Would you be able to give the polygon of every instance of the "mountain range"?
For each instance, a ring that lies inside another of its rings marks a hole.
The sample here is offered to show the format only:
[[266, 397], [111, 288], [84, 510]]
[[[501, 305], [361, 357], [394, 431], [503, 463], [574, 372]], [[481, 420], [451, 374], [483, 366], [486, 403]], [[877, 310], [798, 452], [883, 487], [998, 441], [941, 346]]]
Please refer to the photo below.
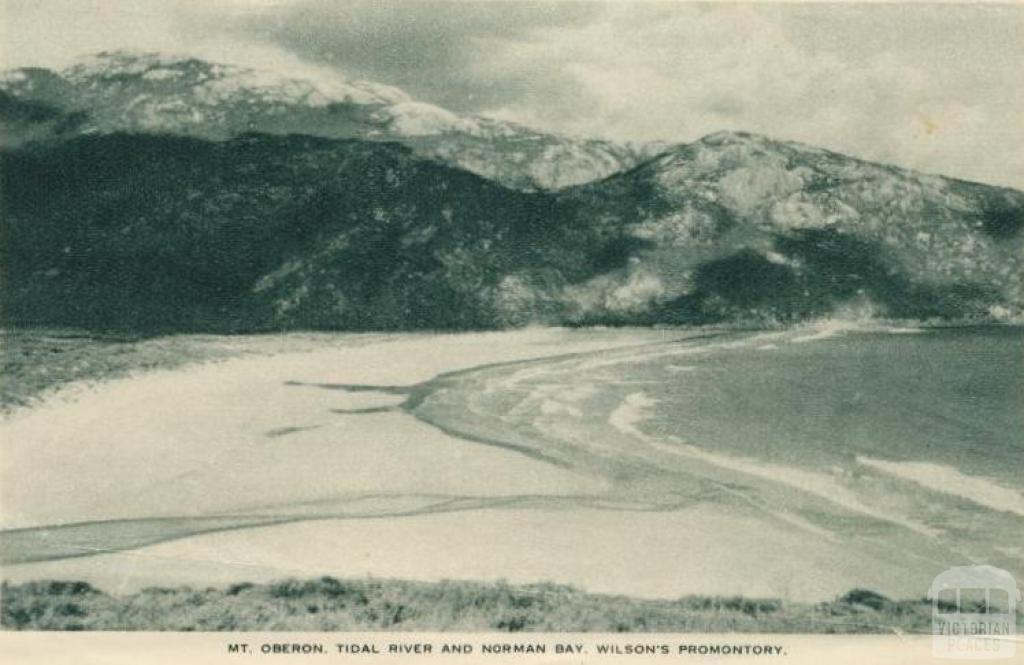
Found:
[[59, 72], [36, 67], [7, 71], [0, 82], [0, 106], [5, 124], [14, 125], [18, 131], [5, 132], [4, 143], [9, 146], [46, 137], [93, 133], [129, 132], [166, 133], [221, 141], [248, 131], [283, 135], [299, 133], [325, 137], [402, 142], [418, 153], [470, 171], [517, 189], [553, 189], [587, 182], [627, 168], [661, 150], [662, 144], [628, 145], [605, 141], [555, 136], [518, 125], [482, 117], [462, 117], [436, 106], [414, 100], [397, 88], [367, 81], [332, 80], [315, 82], [237, 66], [205, 62], [194, 58], [115, 52], [85, 58]]
[[2, 301], [5, 323], [164, 331], [243, 331], [311, 328], [352, 329], [493, 328], [530, 324], [633, 324], [726, 322], [785, 323], [834, 314], [944, 320], [1020, 320], [1024, 307], [1024, 192], [878, 165], [809, 146], [738, 132], [717, 133], [686, 145], [631, 146], [551, 135], [487, 118], [464, 117], [412, 99], [395, 88], [367, 82], [315, 83], [192, 59], [106, 53], [58, 72], [32, 68], [6, 72], [0, 85], [2, 131]]

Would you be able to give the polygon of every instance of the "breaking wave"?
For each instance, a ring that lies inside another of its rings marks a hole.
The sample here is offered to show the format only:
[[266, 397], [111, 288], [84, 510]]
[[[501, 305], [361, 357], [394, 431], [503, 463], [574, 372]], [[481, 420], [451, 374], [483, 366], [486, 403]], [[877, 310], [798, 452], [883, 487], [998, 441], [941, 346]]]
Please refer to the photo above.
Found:
[[1024, 495], [1017, 491], [1003, 486], [990, 479], [965, 474], [953, 467], [927, 462], [897, 462], [859, 456], [855, 459], [858, 464], [901, 479], [906, 480], [933, 491], [958, 497], [997, 511], [1008, 512], [1024, 516]]

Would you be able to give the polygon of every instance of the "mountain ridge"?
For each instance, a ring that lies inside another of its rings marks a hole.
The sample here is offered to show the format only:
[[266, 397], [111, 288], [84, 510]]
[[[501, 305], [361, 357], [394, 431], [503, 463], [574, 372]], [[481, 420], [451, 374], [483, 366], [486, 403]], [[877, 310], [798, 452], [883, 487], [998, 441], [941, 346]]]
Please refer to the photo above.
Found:
[[430, 104], [417, 101], [393, 86], [358, 80], [309, 80], [241, 66], [217, 64], [191, 57], [117, 51], [99, 53], [57, 72], [36, 67], [7, 71], [0, 79], [0, 92], [16, 101], [48, 105], [60, 112], [79, 115], [81, 133], [143, 132], [172, 133], [221, 140], [249, 131], [283, 134], [300, 133], [336, 138], [400, 141], [421, 154], [466, 169], [521, 190], [554, 189], [589, 181], [628, 167], [659, 150], [661, 144], [619, 144], [604, 140], [556, 136], [514, 123], [476, 116], [461, 116]]
[[189, 58], [107, 52], [58, 72], [37, 68], [7, 72], [0, 81], [2, 132], [3, 311], [9, 323], [188, 330], [499, 328], [533, 323], [562, 325], [748, 322], [773, 325], [850, 312], [862, 317], [1024, 321], [1024, 193], [861, 160], [822, 148], [745, 132], [719, 132], [646, 155], [607, 142], [560, 138], [494, 119], [463, 117], [412, 99], [396, 88], [364, 81], [321, 83]]
[[773, 325], [850, 312], [863, 316], [957, 320], [1021, 320], [1024, 193], [874, 165], [823, 151], [787, 152], [786, 145], [752, 135], [715, 135], [700, 145], [684, 146], [610, 178], [553, 193], [520, 191], [418, 155], [401, 144], [252, 133], [224, 141], [146, 134], [88, 135], [54, 143], [36, 143], [2, 153], [4, 310], [10, 324], [227, 331], [294, 329], [481, 329], [540, 323], [561, 325], [749, 322]]

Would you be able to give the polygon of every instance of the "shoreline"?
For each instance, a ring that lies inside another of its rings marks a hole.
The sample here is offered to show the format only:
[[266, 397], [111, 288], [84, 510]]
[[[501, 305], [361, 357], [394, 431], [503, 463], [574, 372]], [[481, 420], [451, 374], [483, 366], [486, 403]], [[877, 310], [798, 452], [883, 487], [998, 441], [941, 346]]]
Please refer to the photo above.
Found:
[[[231, 439], [223, 450], [272, 486], [268, 489], [236, 475], [196, 471], [194, 465], [210, 466], [210, 450], [190, 439], [157, 440], [154, 445], [172, 455], [193, 460], [162, 475], [189, 482], [177, 495], [159, 476], [134, 485], [151, 493], [133, 512], [119, 508], [124, 489], [107, 482], [105, 504], [92, 496], [92, 535], [70, 537], [86, 520], [58, 527], [43, 520], [10, 528], [10, 501], [4, 501], [5, 531], [0, 533], [5, 578], [14, 581], [51, 578], [78, 579], [121, 592], [175, 581], [198, 585], [276, 580], [288, 576], [361, 574], [425, 581], [458, 577], [471, 570], [470, 579], [567, 582], [592, 591], [652, 598], [677, 597], [688, 593], [753, 595], [817, 601], [864, 586], [898, 597], [914, 597], [929, 576], [907, 575], [903, 565], [879, 571], [842, 547], [740, 505], [720, 505], [700, 497], [650, 500], [619, 494], [598, 475], [492, 437], [479, 437], [419, 412], [424, 400], [467, 375], [631, 352], [686, 341], [704, 345], [709, 337], [752, 335], [746, 331], [610, 330], [542, 329], [507, 333], [392, 336], [349, 346], [343, 334], [325, 349], [270, 356], [249, 356], [119, 380], [94, 388], [73, 402], [54, 400], [1, 424], [50, 427], [48, 419], [68, 414], [94, 434], [104, 434], [87, 452], [120, 463], [122, 475], [133, 470], [109, 445], [126, 439], [98, 429], [91, 410], [124, 406], [124, 396], [148, 409], [187, 386], [196, 392], [175, 405], [179, 411], [133, 414], [151, 431], [163, 422], [181, 428], [181, 414], [200, 415], [211, 404], [219, 404], [230, 418], [198, 418], [191, 430]], [[46, 506], [46, 495], [20, 494], [21, 504], [67, 520], [66, 512]], [[29, 562], [32, 548], [61, 546], [81, 554]], [[27, 451], [19, 469], [28, 474], [47, 459], [62, 465], [67, 459]], [[638, 581], [632, 563], [639, 557], [661, 562], [647, 582]], [[124, 538], [135, 522], [139, 533], [111, 551], [111, 533]], [[599, 562], [586, 571], [572, 551], [585, 551]], [[529, 537], [507, 540], [527, 520]], [[4, 480], [16, 475], [6, 456], [2, 462]], [[418, 547], [419, 557], [402, 559], [402, 550]], [[74, 436], [48, 445], [78, 446]], [[324, 479], [325, 469], [341, 469], [344, 475]], [[138, 446], [121, 451], [138, 462]], [[276, 479], [294, 474], [302, 486]], [[171, 522], [180, 528], [172, 534], [160, 528]], [[466, 541], [453, 549], [453, 534]]]
[[[591, 482], [534, 462], [514, 452], [476, 445], [447, 435], [389, 406], [380, 413], [338, 410], [353, 398], [336, 391], [310, 389], [295, 383], [293, 373], [327, 372], [328, 384], [340, 381], [330, 366], [351, 366], [368, 352], [376, 353], [376, 366], [341, 372], [346, 382], [362, 382], [378, 394], [387, 392], [387, 385], [413, 386], [448, 369], [474, 366], [473, 358], [450, 358], [423, 362], [422, 348], [440, 344], [449, 348], [448, 355], [463, 356], [463, 346], [490, 347], [495, 333], [444, 336], [438, 340], [420, 334], [392, 337], [386, 341], [350, 347], [343, 344], [333, 349], [267, 357], [245, 357], [119, 379], [86, 389], [77, 385], [31, 409], [23, 409], [2, 419], [5, 441], [11, 441], [2, 462], [4, 482], [4, 511], [3, 554], [8, 564], [37, 558], [52, 560], [75, 552], [95, 558], [105, 539], [102, 533], [85, 538], [85, 543], [69, 542], [65, 551], [39, 556], [27, 551], [39, 546], [49, 549], [75, 529], [92, 526], [111, 533], [124, 530], [117, 527], [135, 521], [152, 532], [159, 522], [212, 521], [237, 522], [226, 526], [192, 528], [192, 533], [247, 527], [259, 522], [245, 504], [222, 490], [226, 506], [191, 507], [165, 487], [162, 494], [146, 502], [160, 514], [139, 514], [142, 510], [124, 511], [118, 505], [125, 493], [108, 480], [106, 505], [82, 506], [97, 499], [70, 469], [65, 453], [83, 455], [74, 424], [93, 428], [99, 440], [88, 453], [101, 459], [91, 461], [93, 467], [107, 471], [104, 458], [121, 463], [123, 476], [142, 469], [123, 462], [109, 444], [132, 438], [96, 427], [95, 411], [118, 411], [122, 418], [133, 403], [144, 408], [161, 405], [163, 395], [185, 392], [175, 387], [183, 382], [198, 391], [217, 392], [217, 383], [225, 383], [230, 393], [249, 390], [246, 381], [232, 375], [244, 367], [249, 375], [263, 379], [269, 371], [285, 378], [276, 390], [305, 406], [312, 402], [321, 419], [324, 411], [356, 431], [328, 433], [330, 422], [319, 427], [260, 427], [264, 435], [251, 431], [242, 437], [260, 447], [259, 436], [295, 441], [306, 438], [328, 457], [337, 457], [337, 435], [364, 449], [344, 451], [334, 464], [340, 468], [365, 467], [354, 482], [321, 481], [319, 491], [304, 491], [298, 486], [281, 486], [276, 505], [294, 508], [317, 498], [344, 503], [374, 492], [391, 495], [392, 503], [426, 493], [503, 501], [503, 495], [563, 494], [594, 486]], [[488, 360], [516, 360], [563, 351], [567, 336], [583, 350], [635, 343], [632, 333], [592, 334], [542, 330], [500, 334], [521, 348], [491, 348], [484, 354]], [[67, 477], [63, 485], [82, 500], [37, 492], [21, 483], [23, 490], [19, 495], [16, 479], [36, 473]], [[314, 506], [295, 516], [272, 514], [261, 520], [266, 523], [354, 516]], [[115, 549], [129, 549], [166, 540], [166, 533], [154, 535], [150, 532]], [[391, 356], [408, 347], [412, 362], [380, 364], [380, 356]], [[391, 466], [396, 482], [378, 482], [369, 471]], [[144, 414], [134, 414], [134, 430], [160, 427]], [[271, 466], [260, 473], [281, 474], [279, 454], [264, 451]], [[203, 483], [195, 480], [190, 503], [204, 503]], [[193, 464], [182, 464], [183, 472], [211, 456], [196, 449]], [[265, 499], [260, 487], [249, 484], [244, 493]], [[180, 421], [174, 413], [148, 414], [170, 422]], [[391, 451], [365, 447], [372, 439], [380, 442]], [[195, 429], [202, 434], [216, 436], [217, 426]], [[179, 447], [161, 445], [172, 456], [182, 456]], [[40, 517], [17, 519], [26, 507]], [[437, 467], [446, 460], [458, 463], [458, 469]], [[191, 400], [197, 408], [217, 399]], [[497, 483], [480, 482], [487, 473], [494, 475]], [[54, 421], [72, 421], [63, 428], [52, 428]], [[141, 490], [154, 486], [154, 482], [135, 483]], [[138, 446], [123, 451], [138, 458]], [[30, 445], [32, 440], [45, 441], [49, 446]], [[189, 534], [179, 531], [169, 537], [180, 538]], [[295, 452], [308, 460], [309, 450]], [[295, 475], [299, 485], [308, 474]], [[408, 509], [398, 508], [395, 515], [408, 513]], [[304, 384], [317, 376], [306, 374]], [[429, 505], [437, 501], [427, 499], [420, 502]], [[284, 409], [289, 420], [295, 414]], [[52, 448], [49, 455], [39, 448]], [[5, 573], [16, 572], [5, 565]]]
[[[627, 325], [536, 327], [474, 331], [357, 331], [306, 329], [243, 333], [183, 332], [141, 336], [122, 331], [105, 332], [71, 328], [51, 328], [35, 326], [0, 328], [0, 335], [10, 348], [10, 339], [23, 338], [36, 340], [81, 340], [88, 343], [134, 347], [147, 346], [161, 350], [169, 347], [182, 356], [172, 359], [150, 356], [131, 359], [122, 366], [93, 368], [89, 371], [64, 374], [50, 379], [41, 387], [29, 385], [20, 391], [11, 390], [0, 404], [0, 421], [42, 407], [53, 401], [73, 401], [109, 384], [129, 380], [157, 372], [173, 372], [240, 359], [304, 352], [315, 352], [319, 346], [340, 338], [363, 339], [370, 343], [421, 337], [516, 334], [533, 330], [559, 330], [570, 333], [588, 331], [654, 333], [699, 333], [714, 336], [726, 334], [752, 334], [828, 328], [837, 323], [844, 330], [918, 329], [923, 330], [1024, 328], [1024, 320], [998, 320], [959, 322], [900, 319], [847, 320], [826, 318], [785, 325], [757, 325], [724, 323], [695, 326], [659, 324], [655, 326]], [[34, 380], [21, 375], [23, 367], [9, 368], [8, 384], [16, 378], [25, 385]], [[0, 355], [17, 353], [7, 348]], [[466, 370], [456, 370], [448, 374], [453, 375]]]

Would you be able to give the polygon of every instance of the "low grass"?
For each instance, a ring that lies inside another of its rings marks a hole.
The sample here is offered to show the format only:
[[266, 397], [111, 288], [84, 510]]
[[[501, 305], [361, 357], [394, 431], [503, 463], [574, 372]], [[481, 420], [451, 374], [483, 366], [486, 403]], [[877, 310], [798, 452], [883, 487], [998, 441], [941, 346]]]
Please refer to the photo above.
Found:
[[228, 356], [212, 343], [203, 344], [194, 339], [170, 338], [147, 340], [125, 336], [96, 335], [67, 330], [4, 330], [0, 334], [0, 409], [7, 411], [30, 405], [41, 396], [61, 386], [74, 382], [97, 382], [151, 369], [179, 366], [194, 361]]
[[[87, 385], [158, 369], [170, 369], [187, 365], [227, 359], [247, 354], [271, 355], [284, 352], [315, 350], [333, 342], [338, 343], [339, 335], [330, 333], [288, 333], [268, 335], [175, 335], [156, 337], [104, 334], [62, 329], [0, 329], [0, 414], [31, 405], [59, 388], [71, 384]], [[357, 336], [350, 334], [343, 337], [349, 341]]]
[[82, 582], [46, 581], [0, 586], [0, 625], [9, 630], [310, 631], [684, 632], [829, 633], [929, 633], [932, 608], [927, 600], [895, 601], [868, 590], [856, 590], [832, 601], [814, 604], [736, 597], [687, 596], [676, 600], [650, 600], [587, 593], [571, 587], [551, 584], [518, 585], [453, 581], [431, 583], [395, 580], [359, 579], [347, 580], [325, 577], [312, 580], [289, 580], [268, 584], [238, 584], [225, 588], [150, 588], [130, 595], [112, 596]]

